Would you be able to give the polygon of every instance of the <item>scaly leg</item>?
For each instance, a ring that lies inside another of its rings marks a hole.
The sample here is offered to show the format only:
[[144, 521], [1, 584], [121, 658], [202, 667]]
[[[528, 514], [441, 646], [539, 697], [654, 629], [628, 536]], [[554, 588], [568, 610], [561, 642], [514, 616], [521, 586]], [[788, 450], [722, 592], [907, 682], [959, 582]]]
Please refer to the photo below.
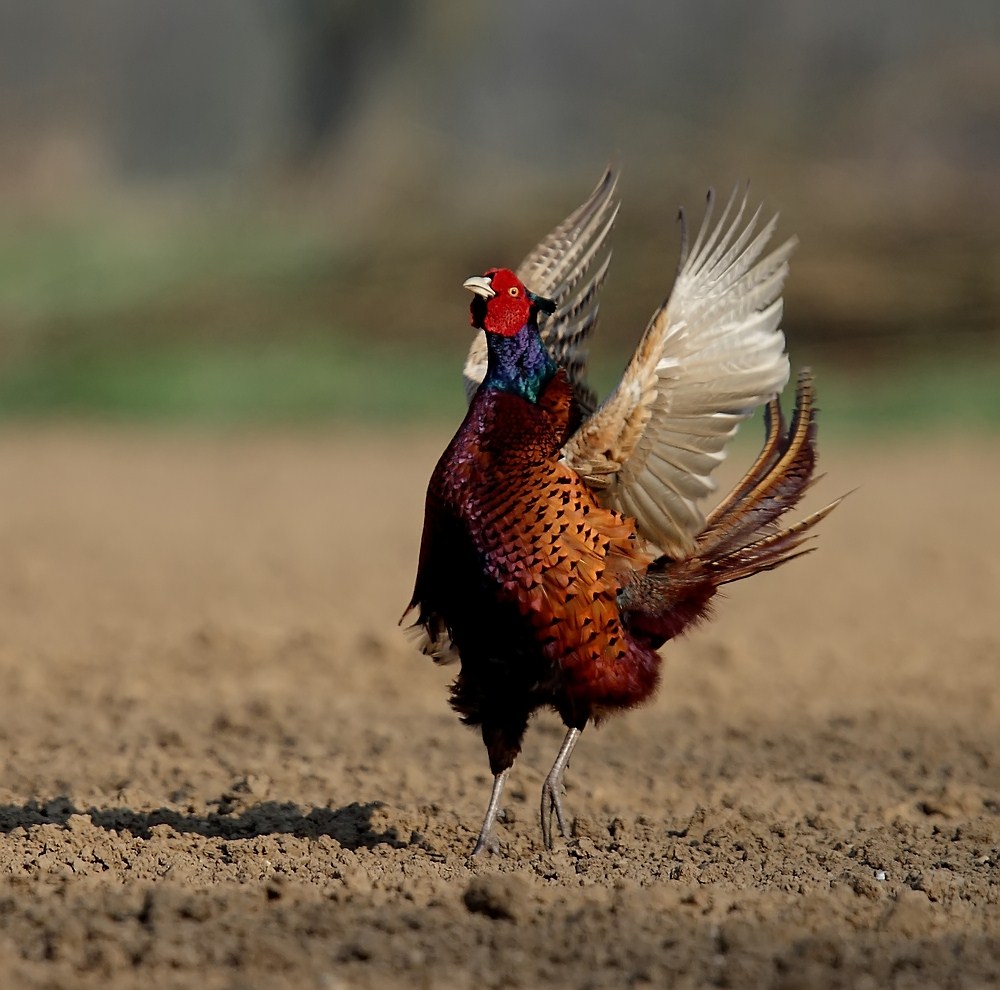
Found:
[[478, 838], [471, 855], [476, 856], [485, 851], [495, 851], [496, 844], [492, 833], [500, 807], [500, 801], [506, 779], [510, 769], [510, 767], [495, 775], [490, 800]]
[[567, 836], [567, 826], [562, 804], [562, 779], [574, 748], [581, 734], [582, 729], [570, 728], [567, 733], [554, 763], [543, 784], [541, 796], [541, 810], [540, 815], [542, 836], [546, 848], [551, 849], [553, 845], [552, 827], [554, 814], [560, 832], [563, 836]]

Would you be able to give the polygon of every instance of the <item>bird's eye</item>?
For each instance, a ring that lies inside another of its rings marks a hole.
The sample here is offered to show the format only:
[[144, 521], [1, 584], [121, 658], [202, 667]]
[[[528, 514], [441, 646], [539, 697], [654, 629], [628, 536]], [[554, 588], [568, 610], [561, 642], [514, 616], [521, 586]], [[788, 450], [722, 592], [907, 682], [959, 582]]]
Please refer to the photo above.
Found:
[[508, 290], [509, 296], [516, 297], [520, 294], [518, 286], [511, 286]]

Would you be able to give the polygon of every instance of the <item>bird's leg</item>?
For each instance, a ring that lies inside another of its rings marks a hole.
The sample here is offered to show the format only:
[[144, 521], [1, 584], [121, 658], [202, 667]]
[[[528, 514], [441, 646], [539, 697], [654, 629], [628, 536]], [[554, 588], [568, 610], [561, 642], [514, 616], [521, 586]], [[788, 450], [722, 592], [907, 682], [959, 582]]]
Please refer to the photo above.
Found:
[[541, 809], [540, 816], [542, 836], [546, 848], [551, 849], [553, 845], [552, 824], [553, 812], [560, 832], [564, 836], [568, 833], [562, 803], [562, 779], [574, 748], [581, 734], [581, 728], [569, 728], [559, 752], [543, 784], [541, 796]]
[[477, 841], [470, 855], [476, 856], [485, 851], [495, 851], [495, 841], [492, 835], [494, 826], [500, 809], [500, 801], [506, 779], [510, 769], [509, 767], [494, 776], [494, 781], [490, 799]]

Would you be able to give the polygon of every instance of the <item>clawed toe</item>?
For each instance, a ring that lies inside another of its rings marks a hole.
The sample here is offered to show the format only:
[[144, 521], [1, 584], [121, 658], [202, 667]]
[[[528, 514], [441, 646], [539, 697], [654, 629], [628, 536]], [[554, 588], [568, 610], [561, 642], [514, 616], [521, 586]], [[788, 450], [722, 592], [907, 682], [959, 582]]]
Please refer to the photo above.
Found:
[[582, 730], [572, 727], [567, 733], [556, 759], [543, 784], [541, 796], [540, 821], [542, 836], [545, 847], [550, 850], [553, 846], [553, 819], [554, 817], [560, 833], [564, 838], [568, 833], [565, 815], [562, 803], [562, 779], [573, 750]]
[[484, 852], [496, 852], [498, 845], [494, 830], [500, 807], [500, 801], [506, 779], [509, 772], [509, 767], [494, 776], [494, 782], [488, 807], [476, 842], [470, 855], [472, 857], [478, 856]]
[[499, 841], [495, 833], [491, 831], [489, 835], [480, 834], [470, 854], [470, 858], [478, 857], [485, 853], [488, 854], [496, 854], [499, 850]]
[[563, 838], [567, 835], [566, 821], [561, 798], [561, 777], [554, 782], [547, 777], [542, 789], [541, 806], [541, 828], [544, 845], [548, 849], [553, 848], [553, 817]]

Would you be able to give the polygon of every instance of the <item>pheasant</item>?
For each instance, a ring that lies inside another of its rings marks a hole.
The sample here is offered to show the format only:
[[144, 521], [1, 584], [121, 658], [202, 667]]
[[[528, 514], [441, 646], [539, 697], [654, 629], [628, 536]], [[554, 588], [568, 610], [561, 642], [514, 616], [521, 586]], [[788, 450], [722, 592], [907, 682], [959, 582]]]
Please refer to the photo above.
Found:
[[[790, 375], [780, 324], [782, 286], [794, 240], [766, 252], [777, 218], [758, 228], [760, 209], [744, 223], [747, 200], [733, 195], [713, 225], [713, 195], [693, 246], [681, 211], [681, 259], [673, 290], [651, 319], [617, 387], [599, 407], [586, 381], [586, 342], [598, 319], [598, 298], [611, 260], [605, 246], [617, 213], [616, 174], [609, 169], [586, 202], [542, 240], [515, 271], [496, 267], [463, 283], [473, 293], [470, 322], [477, 330], [463, 371], [470, 408], [430, 478], [415, 589], [404, 618], [414, 609], [421, 650], [439, 662], [461, 661], [449, 700], [465, 724], [480, 727], [495, 782], [472, 855], [495, 847], [493, 835], [503, 789], [534, 711], [554, 708], [568, 732], [541, 790], [540, 825], [545, 847], [552, 848], [554, 827], [567, 834], [561, 781], [584, 727], [649, 700], [659, 683], [660, 647], [706, 616], [719, 586], [778, 566], [804, 553], [809, 532], [837, 505], [836, 500], [789, 527], [782, 520], [812, 483], [816, 460], [816, 415], [811, 374], [800, 373], [791, 422], [786, 427], [778, 397]], [[700, 503], [716, 488], [712, 476], [740, 423], [763, 405], [766, 435], [761, 454], [732, 491], [706, 517]]]

